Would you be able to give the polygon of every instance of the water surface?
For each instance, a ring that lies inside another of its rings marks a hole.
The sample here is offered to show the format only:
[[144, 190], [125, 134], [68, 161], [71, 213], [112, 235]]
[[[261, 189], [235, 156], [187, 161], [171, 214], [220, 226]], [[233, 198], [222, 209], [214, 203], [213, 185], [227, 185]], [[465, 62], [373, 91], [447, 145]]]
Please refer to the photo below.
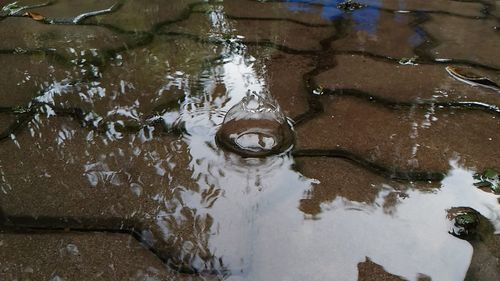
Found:
[[[491, 188], [477, 188], [477, 173], [500, 169], [500, 94], [493, 89], [467, 84], [447, 74], [446, 66], [462, 68], [500, 85], [499, 14], [496, 1], [413, 1], [407, 0], [319, 1], [88, 1], [81, 3], [60, 0], [47, 2], [27, 1], [2, 1], [0, 16], [0, 82], [0, 280], [482, 280], [500, 279], [500, 196]], [[463, 206], [480, 213], [478, 224], [468, 236], [456, 235], [452, 209]], [[231, 113], [252, 93], [272, 104], [263, 111], [247, 104], [251, 113]], [[231, 140], [222, 143], [215, 139], [224, 122], [244, 120], [233, 127], [249, 134], [221, 134]]]

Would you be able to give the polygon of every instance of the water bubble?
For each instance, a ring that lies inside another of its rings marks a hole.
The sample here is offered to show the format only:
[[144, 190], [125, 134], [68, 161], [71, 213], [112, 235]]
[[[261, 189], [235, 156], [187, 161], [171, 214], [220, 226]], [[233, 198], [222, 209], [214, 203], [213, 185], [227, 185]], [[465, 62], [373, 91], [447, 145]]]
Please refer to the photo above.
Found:
[[236, 153], [244, 157], [262, 157], [284, 152], [291, 148], [294, 142], [294, 133], [287, 119], [280, 110], [276, 102], [270, 97], [262, 94], [252, 93], [249, 92], [241, 101], [230, 109], [226, 115], [222, 125], [216, 135], [216, 139], [218, 143], [222, 148]]

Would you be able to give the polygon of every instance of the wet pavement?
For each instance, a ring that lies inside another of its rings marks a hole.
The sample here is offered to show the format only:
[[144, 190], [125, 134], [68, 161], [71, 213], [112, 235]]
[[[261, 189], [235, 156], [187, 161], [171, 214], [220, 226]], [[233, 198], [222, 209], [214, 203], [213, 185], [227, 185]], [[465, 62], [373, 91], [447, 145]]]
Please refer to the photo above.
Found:
[[[252, 0], [222, 1], [34, 1], [0, 1], [0, 137], [0, 280], [496, 280], [500, 280], [500, 92], [483, 86], [479, 83], [500, 84], [500, 19], [498, 1], [321, 0], [257, 1]], [[461, 79], [451, 76], [446, 67], [469, 73]], [[247, 102], [252, 95], [260, 96], [256, 103]]]

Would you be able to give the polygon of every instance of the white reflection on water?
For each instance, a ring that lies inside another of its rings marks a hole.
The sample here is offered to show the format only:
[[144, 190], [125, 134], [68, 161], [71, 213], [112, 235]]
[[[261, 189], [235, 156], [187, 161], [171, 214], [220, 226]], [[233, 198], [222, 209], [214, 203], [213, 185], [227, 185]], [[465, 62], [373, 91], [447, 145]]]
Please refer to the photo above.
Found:
[[385, 196], [392, 190], [389, 186], [381, 190], [374, 205], [357, 203], [340, 198], [322, 206], [323, 212], [320, 220], [304, 220], [296, 206], [300, 195], [290, 196], [274, 203], [273, 211], [257, 217], [254, 223], [258, 234], [253, 243], [252, 267], [247, 270], [246, 280], [268, 280], [279, 271], [282, 280], [327, 280], [333, 276], [338, 280], [357, 280], [357, 264], [364, 261], [367, 256], [374, 262], [381, 265], [389, 272], [414, 281], [419, 273], [430, 276], [434, 280], [463, 280], [472, 256], [472, 248], [470, 244], [448, 234], [450, 223], [446, 217], [446, 210], [452, 207], [461, 206], [472, 207], [491, 220], [498, 232], [500, 228], [500, 206], [497, 202], [497, 196], [479, 190], [473, 187], [472, 172], [455, 166], [442, 183], [442, 188], [431, 193], [414, 190], [407, 191], [408, 197], [396, 206], [392, 215], [387, 214], [382, 207]]
[[[298, 208], [299, 201], [315, 182], [290, 169], [294, 162], [290, 157], [272, 157], [262, 160], [244, 160], [217, 149], [213, 137], [227, 110], [240, 100], [248, 90], [262, 91], [265, 87], [265, 80], [256, 73], [245, 52], [233, 52], [228, 45], [222, 53], [226, 57], [225, 63], [207, 71], [202, 75], [203, 95], [188, 92], [180, 114], [180, 120], [184, 122], [188, 134], [185, 138], [192, 158], [189, 166], [200, 188], [197, 192], [187, 190], [182, 192], [182, 202], [200, 214], [210, 215], [214, 220], [207, 246], [214, 256], [221, 259], [233, 275], [228, 280], [275, 280], [279, 275], [279, 280], [357, 280], [358, 271], [357, 265], [368, 258], [384, 267], [387, 272], [415, 281], [421, 274], [429, 276], [434, 280], [464, 280], [472, 255], [472, 248], [470, 244], [449, 234], [450, 222], [446, 217], [446, 210], [452, 207], [465, 206], [472, 207], [491, 220], [498, 232], [500, 228], [500, 208], [496, 196], [476, 189], [473, 185], [472, 171], [465, 170], [452, 163], [453, 168], [442, 184], [442, 188], [429, 193], [409, 188], [406, 199], [401, 199], [389, 215], [382, 206], [387, 195], [395, 189], [387, 185], [379, 186], [378, 198], [374, 204], [358, 203], [339, 197], [332, 202], [323, 204], [320, 220], [306, 220], [304, 215]], [[213, 20], [213, 37], [230, 32], [229, 24], [220, 24], [225, 19], [222, 8], [213, 10], [209, 18]], [[201, 193], [215, 186], [221, 190], [208, 204]], [[193, 265], [202, 269], [203, 261], [194, 259]], [[216, 84], [223, 84], [224, 88], [221, 93]]]
[[[233, 274], [228, 280], [272, 280], [277, 276], [282, 280], [329, 280], [333, 276], [338, 280], [357, 280], [357, 264], [365, 261], [366, 257], [383, 266], [387, 272], [401, 276], [409, 280], [416, 280], [419, 274], [425, 274], [435, 280], [464, 280], [472, 255], [472, 248], [470, 244], [449, 234], [451, 223], [446, 217], [446, 210], [452, 207], [467, 206], [477, 210], [494, 224], [496, 231], [500, 231], [500, 206], [495, 195], [481, 191], [473, 186], [472, 171], [463, 169], [455, 165], [438, 190], [432, 192], [410, 189], [406, 192], [408, 197], [400, 201], [389, 215], [382, 207], [386, 196], [394, 189], [388, 186], [380, 186], [378, 197], [374, 204], [357, 203], [338, 197], [333, 202], [323, 204], [321, 218], [317, 220], [304, 220], [304, 214], [297, 208], [299, 201], [312, 182], [289, 169], [293, 159], [274, 158], [266, 162], [247, 166], [246, 170], [229, 161], [219, 163], [226, 174], [217, 181], [224, 193], [207, 211], [217, 222], [210, 239], [210, 247], [214, 255], [222, 258]], [[195, 197], [185, 194], [184, 200], [192, 207], [198, 205], [197, 209], [204, 208]]]

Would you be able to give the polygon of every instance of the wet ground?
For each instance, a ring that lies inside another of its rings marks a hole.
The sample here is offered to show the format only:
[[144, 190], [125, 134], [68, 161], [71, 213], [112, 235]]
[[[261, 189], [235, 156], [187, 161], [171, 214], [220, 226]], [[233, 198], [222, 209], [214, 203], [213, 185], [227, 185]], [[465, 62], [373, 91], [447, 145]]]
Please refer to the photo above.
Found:
[[[46, 1], [0, 1], [0, 207], [0, 280], [465, 280], [500, 280], [500, 92], [495, 85], [500, 84], [500, 3], [494, 0], [466, 1], [366, 0], [357, 2], [332, 0], [137, 1]], [[258, 107], [244, 102], [251, 94], [265, 100]]]

